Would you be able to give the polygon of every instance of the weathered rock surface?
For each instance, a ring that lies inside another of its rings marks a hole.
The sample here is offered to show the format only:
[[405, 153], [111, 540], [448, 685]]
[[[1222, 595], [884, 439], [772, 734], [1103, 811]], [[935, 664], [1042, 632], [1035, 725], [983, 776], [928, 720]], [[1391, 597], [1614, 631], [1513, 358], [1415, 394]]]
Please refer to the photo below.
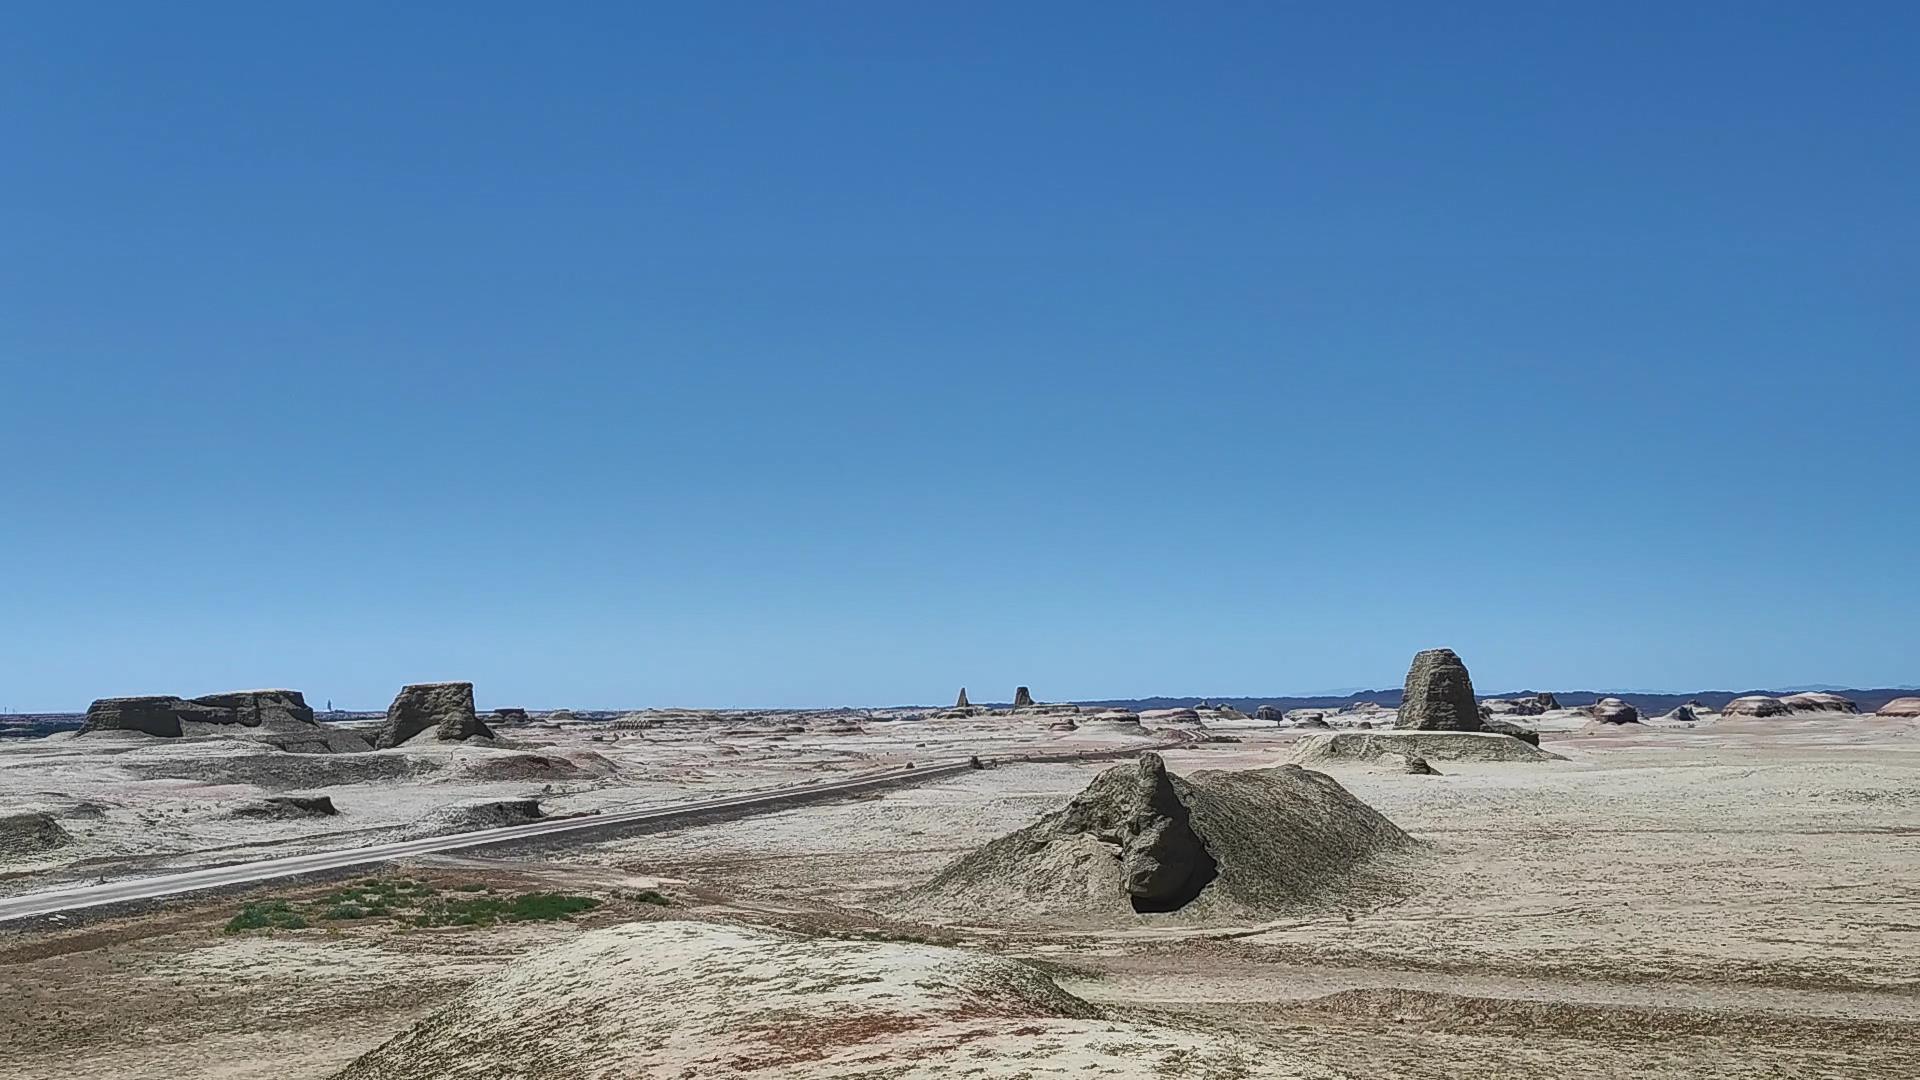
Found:
[[1275, 723], [1281, 722], [1285, 717], [1285, 711], [1271, 704], [1262, 704], [1256, 710], [1254, 716], [1256, 720]]
[[1408, 754], [1404, 759], [1404, 771], [1409, 774], [1422, 775], [1439, 775], [1438, 770], [1434, 769], [1423, 757]]
[[1699, 721], [1699, 716], [1691, 706], [1683, 704], [1675, 708], [1660, 718], [1663, 722], [1674, 723], [1693, 723]]
[[894, 941], [855, 941], [706, 922], [644, 921], [597, 929], [522, 956], [495, 974], [479, 979], [413, 1026], [354, 1061], [334, 1080], [847, 1080], [959, 1078], [1180, 1077], [1190, 1080], [1302, 1080], [1333, 1075], [1283, 1050], [1268, 1049], [1253, 1060], [1227, 1038], [1144, 1020], [1115, 1019], [1063, 990], [1038, 968], [987, 952]]
[[494, 709], [492, 714], [495, 722], [503, 725], [510, 724], [525, 724], [531, 721], [525, 708], [513, 707], [503, 707]]
[[1538, 731], [1509, 721], [1498, 719], [1483, 721], [1483, 730], [1512, 737], [1537, 747], [1540, 739]]
[[1396, 868], [1375, 857], [1413, 851], [1414, 841], [1330, 778], [1294, 766], [1242, 771], [1202, 771], [1183, 777], [1168, 773], [1158, 754], [1143, 754], [1137, 762], [1105, 770], [1066, 807], [962, 857], [926, 884], [904, 894], [903, 907], [1019, 922], [1046, 917], [1107, 921], [1148, 913], [1178, 912], [1182, 918], [1201, 919], [1315, 905], [1321, 901], [1362, 902], [1391, 892], [1403, 882]]
[[546, 816], [537, 799], [514, 799], [477, 802], [443, 808], [430, 814], [409, 830], [414, 835], [428, 836], [467, 832], [482, 829], [527, 824], [541, 819]]
[[270, 796], [242, 806], [233, 813], [240, 817], [275, 819], [296, 819], [331, 816], [339, 812], [328, 795], [310, 796], [287, 795], [283, 796]]
[[1397, 726], [1404, 729], [1424, 730], [1481, 731], [1480, 712], [1468, 670], [1457, 654], [1448, 648], [1423, 650], [1415, 656], [1405, 682]]
[[968, 699], [966, 688], [962, 687], [959, 691], [953, 708], [958, 709], [967, 709], [972, 708]]
[[269, 689], [224, 692], [188, 699], [172, 696], [148, 696], [100, 699], [91, 705], [79, 733], [118, 731], [137, 732], [157, 737], [176, 738], [204, 735], [242, 736], [290, 751], [306, 753], [361, 752], [371, 748], [363, 738], [345, 729], [319, 723], [299, 690]]
[[83, 735], [111, 731], [135, 732], [157, 737], [178, 738], [184, 735], [183, 723], [190, 719], [211, 722], [231, 722], [231, 715], [194, 704], [176, 696], [134, 696], [130, 697], [99, 699], [91, 703], [79, 732]]
[[1480, 703], [1480, 710], [1483, 718], [1494, 716], [1534, 716], [1543, 714], [1548, 709], [1533, 697], [1522, 699], [1488, 699]]
[[458, 741], [477, 736], [491, 738], [494, 734], [475, 714], [473, 699], [473, 684], [469, 682], [411, 684], [402, 688], [390, 705], [375, 744], [379, 749], [397, 747], [430, 730], [438, 741]]
[[1793, 713], [1821, 713], [1841, 715], [1858, 715], [1858, 705], [1853, 701], [1836, 694], [1820, 692], [1808, 692], [1789, 695], [1780, 699]]
[[1901, 718], [1920, 717], [1920, 696], [1908, 696], [1894, 699], [1888, 702], [1877, 710], [1876, 715], [1883, 717], [1897, 717]]
[[1374, 731], [1339, 731], [1308, 736], [1295, 745], [1291, 760], [1302, 765], [1372, 762], [1385, 758], [1396, 760], [1417, 755], [1430, 761], [1487, 762], [1545, 762], [1565, 759], [1510, 736], [1489, 732], [1406, 731], [1397, 729]]
[[1595, 721], [1608, 724], [1636, 724], [1641, 722], [1640, 714], [1636, 707], [1618, 698], [1603, 698], [1590, 708]]
[[1012, 707], [1016, 709], [1032, 707], [1035, 703], [1027, 686], [1021, 686], [1016, 689], [1013, 701]]
[[31, 859], [73, 844], [73, 838], [52, 815], [44, 812], [26, 812], [0, 816], [0, 863]]
[[1123, 885], [1137, 910], [1173, 910], [1188, 901], [1213, 877], [1214, 863], [1189, 825], [1189, 810], [1181, 801], [1159, 754], [1144, 753], [1131, 765], [1105, 770], [1066, 810], [1058, 828], [1064, 832], [1090, 835], [1104, 843], [1117, 845], [1122, 865]]
[[1793, 710], [1778, 698], [1765, 695], [1749, 695], [1732, 700], [1721, 713], [1726, 717], [1772, 717], [1786, 715]]

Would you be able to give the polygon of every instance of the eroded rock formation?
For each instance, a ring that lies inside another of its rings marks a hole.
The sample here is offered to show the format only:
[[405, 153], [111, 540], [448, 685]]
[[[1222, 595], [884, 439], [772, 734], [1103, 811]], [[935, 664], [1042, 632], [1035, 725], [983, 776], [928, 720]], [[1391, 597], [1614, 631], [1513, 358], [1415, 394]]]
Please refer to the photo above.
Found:
[[237, 735], [264, 742], [284, 750], [312, 753], [367, 751], [371, 747], [364, 739], [346, 730], [319, 723], [299, 690], [264, 689], [215, 693], [187, 700], [176, 696], [146, 696], [100, 699], [91, 704], [79, 733], [126, 731], [167, 738], [201, 735]]
[[1732, 700], [1722, 712], [1725, 717], [1772, 717], [1785, 715], [1791, 712], [1791, 708], [1778, 698], [1765, 695], [1749, 695]]
[[1423, 650], [1415, 656], [1405, 682], [1397, 726], [1407, 729], [1473, 731], [1482, 730], [1480, 712], [1468, 671], [1461, 659], [1450, 648]]
[[493, 733], [476, 715], [473, 702], [473, 684], [469, 682], [444, 682], [404, 686], [390, 705], [376, 741], [378, 748], [398, 747], [430, 729], [438, 741], [457, 741], [476, 736], [492, 738]]
[[1610, 724], [1636, 724], [1641, 722], [1640, 714], [1636, 707], [1618, 698], [1602, 698], [1590, 708], [1595, 721]]
[[1027, 686], [1021, 686], [1016, 689], [1012, 705], [1014, 709], [1030, 708], [1036, 705]]

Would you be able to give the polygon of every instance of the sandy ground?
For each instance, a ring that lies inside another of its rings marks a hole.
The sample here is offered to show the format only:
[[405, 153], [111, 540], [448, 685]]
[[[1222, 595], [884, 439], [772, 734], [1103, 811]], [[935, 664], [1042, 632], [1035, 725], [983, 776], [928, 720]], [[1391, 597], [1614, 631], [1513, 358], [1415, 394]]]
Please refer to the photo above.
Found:
[[[1431, 877], [1413, 897], [1388, 907], [1232, 926], [1063, 927], [1053, 931], [936, 923], [889, 905], [890, 894], [1076, 794], [1101, 765], [1003, 767], [865, 798], [525, 855], [435, 858], [408, 869], [437, 881], [564, 889], [606, 898], [606, 906], [569, 923], [423, 930], [371, 924], [236, 937], [219, 931], [241, 901], [226, 897], [64, 931], [0, 934], [0, 1077], [327, 1077], [514, 957], [597, 926], [665, 917], [938, 943], [1040, 961], [1064, 988], [1122, 1018], [1149, 1020], [1353, 1077], [1911, 1077], [1920, 1054], [1920, 722], [1837, 716], [1815, 720], [1723, 720], [1686, 729], [1550, 730], [1542, 743], [1565, 761], [1442, 765], [1443, 776], [1415, 776], [1368, 764], [1325, 770], [1436, 852]], [[627, 803], [700, 795], [917, 754], [938, 757], [1059, 741], [1040, 720], [998, 718], [928, 724], [868, 723], [864, 734], [789, 736], [647, 731], [643, 740], [591, 744], [584, 733], [549, 733], [559, 751], [594, 750], [620, 763], [621, 774], [560, 798]], [[51, 739], [22, 758], [0, 748], [0, 794], [15, 805], [53, 793], [111, 804], [106, 821], [208, 800], [207, 786], [124, 779], [119, 756], [74, 755]], [[474, 798], [478, 787], [441, 768], [424, 777], [324, 788], [389, 828], [431, 802]], [[1173, 770], [1266, 766], [1287, 759], [1298, 733], [1233, 724], [1234, 741], [1168, 752]], [[179, 861], [241, 827], [201, 808], [159, 833]], [[668, 893], [670, 909], [620, 899], [643, 885]], [[351, 842], [340, 829], [280, 840], [294, 845]], [[139, 854], [139, 842], [105, 827], [98, 842]]]

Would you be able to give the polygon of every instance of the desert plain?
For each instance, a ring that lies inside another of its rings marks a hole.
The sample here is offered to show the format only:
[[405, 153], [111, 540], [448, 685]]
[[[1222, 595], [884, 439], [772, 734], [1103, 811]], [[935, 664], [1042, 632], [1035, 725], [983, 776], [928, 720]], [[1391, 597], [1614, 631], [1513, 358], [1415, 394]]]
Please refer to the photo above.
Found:
[[[557, 715], [474, 737], [346, 753], [296, 753], [230, 737], [68, 732], [0, 743], [0, 816], [56, 823], [55, 839], [17, 838], [0, 859], [0, 897], [513, 822], [514, 806], [551, 818], [788, 787], [890, 766], [980, 757], [982, 767], [859, 793], [706, 818], [403, 858], [327, 875], [0, 923], [0, 1077], [181, 1080], [619, 1077], [1805, 1077], [1910, 1078], [1920, 1069], [1920, 718], [1850, 714], [1718, 715], [1601, 724], [1590, 709], [1555, 709], [1517, 719], [1539, 742], [1515, 754], [1441, 750], [1414, 772], [1401, 752], [1353, 753], [1354, 740], [1391, 736], [1392, 709], [1274, 718], [1204, 707], [1097, 720], [1040, 710], [634, 713], [621, 720]], [[1168, 912], [1115, 906], [1121, 840], [1073, 826], [1075, 800], [1104, 780], [1163, 803], [1176, 789], [1211, 852], [1199, 902]], [[1269, 776], [1295, 817], [1248, 819], [1251, 847], [1221, 850], [1222, 802], [1195, 801], [1242, 776]], [[445, 918], [447, 897], [572, 897], [557, 917]], [[1247, 868], [1248, 850], [1302, 871], [1212, 904]], [[282, 813], [265, 799], [322, 795], [334, 814]], [[1366, 814], [1362, 828], [1320, 837], [1311, 814]]]

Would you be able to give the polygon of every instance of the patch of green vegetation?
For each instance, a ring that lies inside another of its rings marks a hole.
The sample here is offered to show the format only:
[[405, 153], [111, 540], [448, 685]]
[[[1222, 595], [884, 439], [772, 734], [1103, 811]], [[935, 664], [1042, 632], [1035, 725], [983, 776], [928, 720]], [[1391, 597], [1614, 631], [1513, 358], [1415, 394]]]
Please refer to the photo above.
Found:
[[626, 895], [626, 899], [639, 903], [661, 906], [670, 906], [670, 902], [666, 896], [656, 890], [648, 889]]
[[307, 901], [276, 899], [247, 904], [224, 927], [228, 934], [255, 930], [302, 929], [316, 921], [324, 923], [354, 922], [374, 918], [391, 918], [406, 927], [487, 926], [500, 922], [552, 921], [597, 908], [601, 902], [595, 898], [547, 892], [534, 892], [511, 896], [496, 895], [489, 886], [469, 884], [452, 887], [457, 896], [441, 898], [440, 891], [427, 882], [406, 878], [367, 878]]
[[284, 899], [246, 905], [225, 925], [225, 933], [236, 933], [259, 929], [302, 929], [308, 925], [307, 920]]
[[534, 892], [507, 898], [489, 895], [458, 899], [443, 899], [424, 906], [420, 913], [406, 919], [416, 926], [485, 926], [500, 922], [549, 921], [565, 918], [600, 906], [600, 901], [594, 898], [546, 892]]

